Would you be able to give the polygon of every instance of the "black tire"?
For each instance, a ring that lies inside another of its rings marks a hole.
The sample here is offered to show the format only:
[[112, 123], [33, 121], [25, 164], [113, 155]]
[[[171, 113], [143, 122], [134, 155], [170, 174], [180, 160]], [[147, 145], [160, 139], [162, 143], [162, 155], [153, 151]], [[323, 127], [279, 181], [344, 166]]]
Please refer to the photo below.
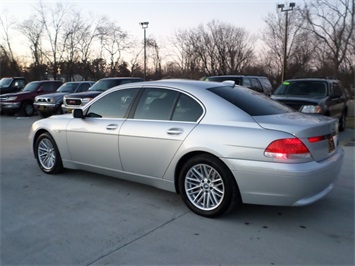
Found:
[[193, 157], [185, 163], [181, 170], [178, 183], [181, 196], [184, 202], [190, 210], [199, 215], [210, 218], [219, 216], [224, 214], [237, 204], [241, 202], [239, 190], [232, 174], [225, 164], [215, 157], [207, 154], [204, 154]]
[[48, 174], [54, 174], [62, 172], [64, 168], [63, 167], [62, 160], [57, 146], [54, 140], [49, 133], [43, 133], [36, 140], [34, 149], [35, 151], [35, 155], [38, 164], [42, 171]]
[[346, 113], [343, 113], [339, 120], [339, 131], [344, 131], [346, 128]]
[[32, 116], [34, 113], [34, 108], [32, 103], [30, 102], [23, 102], [21, 105], [20, 110], [20, 114], [26, 116]]
[[49, 117], [49, 114], [47, 113], [42, 112], [38, 111], [38, 112], [40, 116], [40, 117], [45, 118]]
[[57, 109], [55, 114], [58, 115], [64, 114], [63, 113], [63, 111], [60, 105]]

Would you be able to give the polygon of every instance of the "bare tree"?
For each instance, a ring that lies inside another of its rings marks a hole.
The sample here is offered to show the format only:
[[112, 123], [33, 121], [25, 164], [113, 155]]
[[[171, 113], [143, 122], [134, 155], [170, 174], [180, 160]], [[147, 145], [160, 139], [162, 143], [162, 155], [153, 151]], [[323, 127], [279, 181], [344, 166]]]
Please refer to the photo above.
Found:
[[30, 18], [25, 20], [18, 26], [18, 30], [27, 38], [34, 62], [33, 64], [34, 70], [34, 79], [41, 79], [44, 73], [41, 73], [41, 67], [43, 63], [43, 57], [42, 36], [43, 28], [44, 26], [42, 22], [35, 17], [37, 16], [33, 16]]
[[[310, 64], [313, 60], [315, 45], [314, 39], [310, 33], [304, 30], [304, 21], [297, 8], [295, 11], [289, 13], [288, 18], [288, 26], [286, 62], [286, 66], [287, 70], [285, 79], [297, 76], [302, 76], [309, 72]], [[270, 76], [278, 77], [277, 80], [281, 80], [281, 71], [283, 63], [283, 55], [286, 18], [283, 12], [280, 11], [275, 14], [269, 14], [265, 20], [266, 25], [262, 33], [262, 41], [263, 45], [261, 51], [263, 55], [264, 63], [268, 68]]]
[[44, 53], [45, 57], [49, 62], [51, 66], [51, 71], [54, 79], [57, 79], [58, 69], [58, 62], [60, 62], [62, 57], [61, 51], [63, 51], [61, 45], [63, 45], [61, 37], [62, 31], [64, 30], [66, 15], [68, 15], [71, 9], [71, 5], [67, 3], [61, 2], [57, 2], [54, 8], [49, 7], [44, 5], [43, 2], [39, 2], [39, 6], [36, 10], [43, 25], [46, 35], [50, 49], [49, 53]]
[[354, 0], [339, 0], [335, 1], [331, 0], [314, 0], [309, 3], [305, 1], [305, 7], [302, 12], [303, 16], [307, 22], [307, 27], [306, 29], [316, 36], [319, 43], [325, 44], [323, 52], [331, 60], [333, 67], [332, 74], [338, 77], [340, 65], [345, 61], [351, 38], [354, 33]]
[[[19, 66], [17, 61], [15, 58], [12, 48], [12, 44], [10, 36], [11, 29], [15, 27], [15, 21], [12, 20], [7, 17], [7, 15], [3, 15], [0, 19], [1, 28], [3, 32], [3, 37], [2, 41], [0, 45], [2, 56], [9, 62], [8, 66], [10, 67], [9, 71], [16, 74], [17, 72], [19, 75]], [[6, 12], [3, 13], [6, 14]]]
[[162, 60], [160, 54], [160, 48], [155, 38], [151, 37], [147, 39], [147, 47], [151, 49], [151, 57], [153, 61], [154, 69], [154, 78], [152, 79], [161, 79], [162, 77]]
[[102, 53], [108, 53], [109, 58], [110, 62], [110, 75], [115, 75], [115, 68], [119, 63], [121, 59], [121, 55], [123, 51], [129, 47], [128, 34], [124, 31], [114, 22], [106, 20], [104, 24], [98, 27], [98, 35], [102, 49]]
[[181, 31], [175, 34], [174, 46], [179, 49], [179, 55], [177, 56], [180, 65], [188, 69], [188, 72], [203, 75], [226, 74], [234, 74], [243, 72], [244, 68], [248, 65], [253, 57], [254, 50], [252, 37], [242, 28], [216, 21], [212, 21], [206, 25], [208, 26], [200, 25], [196, 29]]

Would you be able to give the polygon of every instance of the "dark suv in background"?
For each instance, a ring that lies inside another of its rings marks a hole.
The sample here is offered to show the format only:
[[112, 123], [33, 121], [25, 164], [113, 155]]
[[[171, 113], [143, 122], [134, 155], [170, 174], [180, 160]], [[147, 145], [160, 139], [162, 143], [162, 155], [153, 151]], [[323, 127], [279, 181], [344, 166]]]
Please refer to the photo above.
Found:
[[41, 81], [35, 81], [28, 83], [22, 91], [15, 93], [2, 94], [0, 97], [0, 112], [3, 113], [14, 114], [19, 112], [25, 116], [30, 116], [34, 114], [34, 109], [33, 104], [35, 97], [42, 94], [46, 94], [51, 92], [55, 92], [63, 83], [62, 81], [56, 81], [45, 80]]
[[206, 79], [206, 81], [210, 81], [221, 82], [229, 80], [236, 82], [234, 83], [251, 89], [258, 92], [263, 93], [268, 96], [271, 96], [272, 92], [272, 86], [268, 78], [264, 76], [259, 76], [239, 75], [222, 75], [218, 76], [211, 76]]
[[70, 113], [76, 108], [83, 106], [97, 96], [103, 92], [111, 88], [116, 86], [121, 85], [128, 83], [144, 81], [142, 78], [128, 77], [113, 77], [111, 78], [104, 78], [97, 81], [93, 86], [89, 88], [89, 90], [85, 92], [69, 94], [64, 96], [63, 104], [62, 105], [62, 109], [64, 113]]
[[301, 112], [315, 114], [325, 115], [339, 119], [339, 130], [341, 131], [345, 130], [346, 124], [346, 119], [348, 112], [348, 97], [346, 91], [342, 86], [340, 80], [320, 78], [303, 78], [301, 79], [292, 79], [284, 81], [274, 92], [271, 98], [281, 102]]
[[0, 81], [0, 94], [11, 93], [17, 92], [23, 89], [27, 83], [27, 82], [26, 78], [22, 77], [2, 77]]

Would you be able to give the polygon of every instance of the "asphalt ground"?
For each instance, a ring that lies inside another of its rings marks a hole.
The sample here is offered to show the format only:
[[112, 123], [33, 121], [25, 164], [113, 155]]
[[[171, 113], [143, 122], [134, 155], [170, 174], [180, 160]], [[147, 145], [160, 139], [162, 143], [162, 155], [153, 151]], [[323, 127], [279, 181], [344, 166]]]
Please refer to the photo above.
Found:
[[91, 173], [69, 170], [59, 175], [47, 175], [41, 172], [33, 156], [28, 139], [28, 135], [32, 122], [40, 118], [36, 116], [28, 118], [1, 116], [0, 121], [0, 212], [0, 265], [7, 265], [351, 265], [355, 265], [354, 252], [354, 158], [355, 142], [353, 120], [348, 119], [348, 128], [339, 135], [340, 143], [345, 152], [344, 162], [337, 185], [333, 191], [322, 200], [312, 205], [303, 207], [275, 207], [251, 205], [245, 205], [218, 219], [209, 219], [198, 216], [189, 211], [178, 195], [142, 185]]

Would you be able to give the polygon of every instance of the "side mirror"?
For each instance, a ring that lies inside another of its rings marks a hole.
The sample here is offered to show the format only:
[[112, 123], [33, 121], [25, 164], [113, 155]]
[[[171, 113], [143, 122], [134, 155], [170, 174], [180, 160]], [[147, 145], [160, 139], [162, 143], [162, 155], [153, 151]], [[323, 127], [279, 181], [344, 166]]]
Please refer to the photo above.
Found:
[[74, 109], [73, 112], [73, 117], [75, 118], [79, 118], [83, 119], [85, 117], [83, 111], [84, 110], [77, 108], [79, 109]]

